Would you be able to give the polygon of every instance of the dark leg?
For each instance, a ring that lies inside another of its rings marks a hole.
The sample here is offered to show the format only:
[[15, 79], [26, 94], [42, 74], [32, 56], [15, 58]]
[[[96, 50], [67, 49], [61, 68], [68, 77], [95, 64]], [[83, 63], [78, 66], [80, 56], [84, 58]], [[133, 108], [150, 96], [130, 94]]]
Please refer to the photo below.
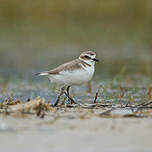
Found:
[[67, 89], [67, 93], [64, 94], [68, 97], [68, 101], [69, 100], [72, 105], [73, 103], [76, 104], [76, 103], [72, 97], [71, 97], [69, 92], [70, 88], [70, 86], [68, 86]]
[[68, 85], [67, 90], [67, 95], [69, 96], [70, 85], [69, 87]]
[[70, 92], [69, 94], [70, 89], [70, 86], [68, 86], [67, 89], [67, 94], [68, 100], [72, 105], [72, 102], [70, 98]]
[[63, 87], [62, 86], [61, 91], [59, 95], [55, 104], [53, 105], [56, 106], [57, 106], [59, 102], [61, 97], [64, 93], [65, 87]]

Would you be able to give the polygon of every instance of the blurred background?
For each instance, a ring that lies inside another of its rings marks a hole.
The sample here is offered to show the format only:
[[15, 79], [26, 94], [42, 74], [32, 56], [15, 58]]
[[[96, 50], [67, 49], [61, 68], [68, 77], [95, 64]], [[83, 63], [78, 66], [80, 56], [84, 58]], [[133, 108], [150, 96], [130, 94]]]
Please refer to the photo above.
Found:
[[78, 56], [80, 52], [92, 49], [97, 52], [98, 58], [102, 61], [97, 66], [97, 72], [99, 76], [113, 76], [122, 73], [131, 75], [136, 74], [146, 75], [150, 76], [152, 73], [152, 7], [152, 0], [93, 0], [95, 1], [89, 0], [63, 0], [65, 1], [57, 0], [12, 0], [14, 1], [6, 0], [0, 0], [0, 77], [10, 77], [17, 74], [21, 76], [29, 76], [34, 73], [39, 71], [48, 70], [62, 63], [73, 59]]

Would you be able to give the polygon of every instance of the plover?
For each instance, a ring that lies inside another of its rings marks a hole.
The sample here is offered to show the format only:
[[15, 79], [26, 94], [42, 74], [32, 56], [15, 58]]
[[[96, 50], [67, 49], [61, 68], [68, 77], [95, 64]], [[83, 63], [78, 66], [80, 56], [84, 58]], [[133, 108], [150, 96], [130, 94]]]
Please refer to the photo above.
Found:
[[[63, 64], [52, 70], [39, 73], [36, 75], [43, 76], [48, 76], [48, 77], [52, 83], [62, 84], [60, 85], [64, 86], [61, 88], [61, 92], [56, 101], [55, 105], [57, 105], [62, 95], [65, 94], [71, 102], [72, 103], [74, 103], [74, 101], [70, 95], [69, 92], [70, 86], [75, 85], [80, 85], [86, 83], [92, 79], [95, 69], [95, 62], [97, 62], [100, 60], [96, 59], [96, 53], [92, 51], [86, 51], [82, 53], [81, 53], [79, 57], [79, 58]], [[66, 90], [68, 92], [65, 92], [65, 88]]]

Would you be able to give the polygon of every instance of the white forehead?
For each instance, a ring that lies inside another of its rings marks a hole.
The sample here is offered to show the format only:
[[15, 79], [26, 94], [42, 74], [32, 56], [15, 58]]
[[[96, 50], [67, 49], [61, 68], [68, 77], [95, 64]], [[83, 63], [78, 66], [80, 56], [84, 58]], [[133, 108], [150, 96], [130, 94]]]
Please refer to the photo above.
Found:
[[97, 56], [96, 55], [93, 51], [87, 51], [85, 52], [84, 52], [80, 55], [84, 55], [82, 56], [86, 55], [92, 58], [93, 57]]

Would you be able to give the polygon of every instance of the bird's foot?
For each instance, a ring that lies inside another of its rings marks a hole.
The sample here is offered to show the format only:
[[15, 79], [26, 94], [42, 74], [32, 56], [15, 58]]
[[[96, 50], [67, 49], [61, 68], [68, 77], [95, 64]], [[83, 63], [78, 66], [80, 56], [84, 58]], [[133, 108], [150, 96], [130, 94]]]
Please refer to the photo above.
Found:
[[63, 93], [68, 97], [68, 100], [71, 105], [72, 104], [77, 104], [71, 96], [66, 92]]

